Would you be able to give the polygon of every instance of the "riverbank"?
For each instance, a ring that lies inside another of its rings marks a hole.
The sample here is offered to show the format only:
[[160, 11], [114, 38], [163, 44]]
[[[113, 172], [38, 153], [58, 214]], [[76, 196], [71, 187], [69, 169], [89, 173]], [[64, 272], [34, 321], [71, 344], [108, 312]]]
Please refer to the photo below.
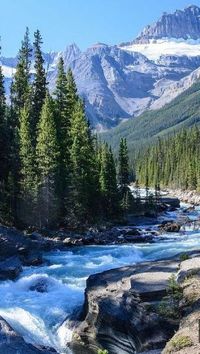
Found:
[[200, 351], [198, 322], [200, 313], [200, 251], [190, 253], [187, 260], [183, 260], [178, 256], [171, 259], [144, 263], [134, 266], [125, 267], [90, 276], [88, 280], [85, 295], [85, 301], [81, 318], [81, 322], [74, 332], [72, 346], [74, 353], [81, 354], [81, 347], [86, 348], [92, 353], [96, 353], [98, 348], [107, 349], [109, 354], [158, 353], [169, 354], [173, 353], [188, 354], [196, 354]]
[[196, 191], [192, 191], [179, 189], [167, 189], [169, 188], [165, 189], [166, 194], [167, 194], [172, 197], [175, 195], [181, 202], [183, 202], [197, 206], [200, 205], [200, 193]]
[[[57, 231], [51, 231], [43, 233], [35, 232], [27, 234], [26, 232], [21, 232], [17, 229], [0, 225], [0, 280], [13, 280], [17, 278], [22, 271], [24, 266], [41, 266], [44, 262], [43, 253], [55, 250], [65, 251], [75, 248], [73, 247], [92, 246], [121, 245], [131, 244], [152, 243], [157, 241], [158, 237], [165, 233], [179, 232], [186, 220], [177, 221], [167, 219], [165, 220], [159, 220], [159, 217], [139, 217], [131, 216], [129, 225], [122, 226], [94, 228], [85, 232], [80, 233], [61, 230]], [[151, 226], [157, 224], [156, 228]]]

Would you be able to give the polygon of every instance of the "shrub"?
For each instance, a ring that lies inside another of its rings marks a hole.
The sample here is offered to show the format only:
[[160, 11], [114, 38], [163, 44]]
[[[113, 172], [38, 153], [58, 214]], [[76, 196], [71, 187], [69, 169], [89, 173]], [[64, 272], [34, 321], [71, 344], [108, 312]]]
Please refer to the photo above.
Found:
[[181, 300], [183, 295], [183, 291], [180, 285], [177, 283], [174, 275], [173, 275], [169, 278], [168, 283], [166, 291], [167, 289], [167, 296], [163, 298], [158, 307], [158, 313], [162, 316], [169, 318], [173, 318], [176, 319], [180, 317], [179, 305], [179, 301]]
[[177, 351], [183, 349], [183, 348], [192, 346], [193, 343], [190, 337], [185, 335], [186, 336], [182, 335], [178, 335], [176, 336], [170, 340], [169, 344], [171, 348]]
[[181, 287], [177, 282], [175, 278], [175, 277], [174, 273], [168, 280], [167, 292], [170, 297], [175, 300], [179, 300], [181, 299], [183, 295], [183, 291]]
[[185, 253], [184, 253], [180, 255], [180, 261], [184, 261], [189, 259], [189, 255]]

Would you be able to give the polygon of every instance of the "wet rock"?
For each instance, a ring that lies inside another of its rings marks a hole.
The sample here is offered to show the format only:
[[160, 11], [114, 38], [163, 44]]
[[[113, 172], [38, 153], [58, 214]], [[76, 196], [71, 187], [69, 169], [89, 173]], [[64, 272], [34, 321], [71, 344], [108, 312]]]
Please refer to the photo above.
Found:
[[56, 352], [54, 349], [42, 347], [36, 347], [31, 344], [25, 342], [23, 338], [1, 317], [0, 318], [0, 353], [3, 354], [55, 354]]
[[159, 229], [163, 232], [179, 232], [181, 227], [182, 226], [178, 223], [173, 221], [163, 221], [161, 225], [160, 224]]
[[32, 233], [29, 237], [34, 240], [41, 240], [42, 239], [42, 235], [39, 233], [35, 231], [35, 232]]
[[125, 237], [129, 236], [129, 235], [133, 236], [134, 235], [135, 236], [139, 236], [140, 235], [140, 231], [138, 229], [134, 228], [133, 229], [127, 230], [125, 233]]
[[70, 237], [66, 237], [63, 241], [63, 244], [66, 246], [71, 246], [72, 245], [72, 241]]
[[132, 354], [136, 352], [147, 352], [156, 348], [162, 348], [167, 340], [174, 334], [174, 324], [166, 320], [162, 319], [154, 312], [147, 310], [146, 303], [150, 304], [161, 299], [166, 295], [166, 288], [170, 275], [178, 270], [179, 262], [170, 260], [172, 261], [166, 261], [148, 262], [135, 266], [125, 267], [108, 271], [98, 274], [90, 276], [88, 280], [85, 295], [85, 302], [80, 320], [83, 320], [75, 330], [73, 342], [76, 343], [76, 338], [80, 338], [79, 342], [85, 343], [85, 348], [97, 350], [98, 346], [107, 349], [109, 353], [116, 354], [120, 353], [127, 354]]
[[29, 252], [30, 251], [28, 247], [24, 246], [25, 247], [21, 246], [23, 247], [19, 247], [17, 251], [20, 256], [28, 256]]
[[23, 260], [23, 264], [27, 266], [38, 266], [42, 264], [43, 262], [42, 254], [38, 253], [30, 253], [30, 254], [26, 256]]
[[153, 240], [153, 235], [149, 234], [144, 235], [138, 234], [140, 235], [125, 235], [125, 237], [124, 237], [127, 242], [135, 243], [139, 243], [148, 242]]
[[31, 285], [29, 289], [32, 291], [36, 291], [41, 293], [45, 293], [48, 292], [48, 282], [46, 280], [42, 279], [40, 280], [38, 280], [36, 284]]
[[0, 262], [0, 280], [12, 279], [10, 280], [12, 280], [18, 277], [18, 276], [22, 270], [22, 265], [20, 260], [17, 256], [6, 259], [5, 261]]
[[89, 236], [87, 236], [82, 239], [83, 244], [86, 245], [90, 245], [94, 243], [95, 241], [95, 237], [91, 235]]
[[72, 240], [72, 245], [77, 246], [81, 246], [85, 243], [83, 243], [83, 239], [76, 239]]
[[179, 198], [171, 197], [161, 197], [160, 199], [160, 203], [164, 204], [162, 205], [167, 205], [168, 207], [176, 209], [180, 207], [180, 200]]
[[184, 209], [183, 211], [184, 213], [188, 213], [189, 211], [189, 213], [194, 211], [195, 210], [195, 206], [191, 206], [189, 207]]
[[200, 275], [200, 257], [195, 257], [193, 256], [192, 258], [185, 260], [181, 262], [180, 269], [177, 275], [177, 280], [179, 283], [183, 282], [186, 278], [199, 273]]

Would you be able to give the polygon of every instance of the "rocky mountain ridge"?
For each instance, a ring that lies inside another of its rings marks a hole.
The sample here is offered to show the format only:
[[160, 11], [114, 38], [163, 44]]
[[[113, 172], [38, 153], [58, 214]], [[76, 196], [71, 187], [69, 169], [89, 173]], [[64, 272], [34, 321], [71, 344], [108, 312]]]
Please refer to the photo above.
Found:
[[164, 38], [166, 37], [171, 38], [182, 39], [186, 40], [189, 39], [198, 40], [200, 37], [200, 7], [193, 5], [191, 5], [182, 10], [176, 10], [173, 14], [163, 13], [161, 17], [157, 22], [152, 25], [146, 26], [136, 39], [132, 42], [137, 43], [147, 43], [151, 39], [155, 39], [153, 40]]
[[[100, 131], [116, 126], [122, 121], [141, 114], [144, 110], [159, 108], [182, 92], [199, 79], [198, 69], [200, 65], [200, 8], [194, 5], [182, 10], [178, 10], [173, 14], [164, 14], [153, 26], [147, 26], [133, 42], [127, 44], [111, 46], [101, 43], [97, 43], [83, 52], [74, 44], [67, 46], [65, 50], [61, 52], [44, 53], [45, 65], [48, 70], [48, 83], [52, 93], [55, 86], [58, 60], [61, 55], [64, 59], [66, 71], [70, 66], [72, 68], [80, 95], [84, 98], [87, 114], [94, 128]], [[17, 58], [9, 58], [1, 57], [5, 79], [6, 92], [9, 96], [9, 88], [16, 66]]]

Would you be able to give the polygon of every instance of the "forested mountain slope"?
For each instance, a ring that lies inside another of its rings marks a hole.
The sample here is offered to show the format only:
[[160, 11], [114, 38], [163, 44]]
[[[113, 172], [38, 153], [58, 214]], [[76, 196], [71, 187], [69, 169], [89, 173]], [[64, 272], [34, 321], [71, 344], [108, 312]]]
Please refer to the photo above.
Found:
[[200, 82], [194, 84], [187, 90], [161, 109], [152, 111], [148, 111], [137, 117], [124, 123], [121, 123], [118, 127], [114, 128], [107, 132], [100, 135], [102, 140], [108, 141], [113, 147], [116, 150], [121, 137], [126, 137], [130, 153], [153, 142], [159, 137], [169, 134], [179, 130], [184, 127], [190, 127], [196, 124], [198, 125], [200, 121]]

